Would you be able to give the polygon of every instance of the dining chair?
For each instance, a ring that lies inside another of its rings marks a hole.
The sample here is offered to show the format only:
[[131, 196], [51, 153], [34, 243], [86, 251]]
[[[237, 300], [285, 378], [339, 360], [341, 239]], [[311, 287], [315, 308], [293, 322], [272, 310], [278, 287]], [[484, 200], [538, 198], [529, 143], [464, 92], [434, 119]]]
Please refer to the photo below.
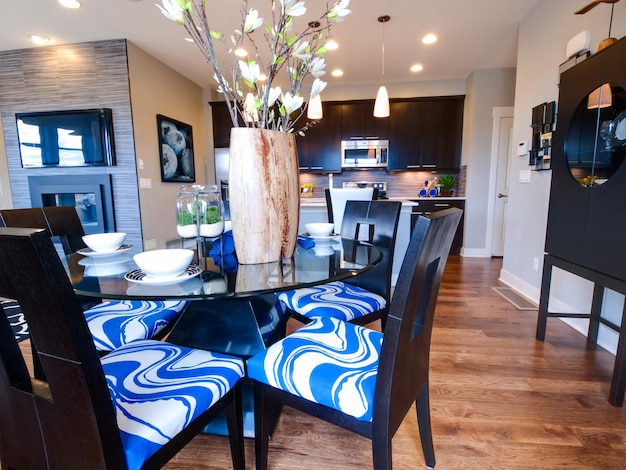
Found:
[[0, 295], [18, 300], [29, 325], [31, 339], [37, 346], [35, 352], [44, 371], [45, 380], [30, 377], [27, 357], [23, 356], [4, 315], [0, 315], [0, 459], [2, 469], [121, 469], [160, 468], [174, 456], [220, 412], [227, 411], [233, 468], [245, 468], [241, 414], [240, 380], [244, 375], [243, 360], [228, 355], [193, 349], [153, 340], [136, 341], [119, 348], [103, 358], [99, 358], [79, 302], [48, 234], [40, 229], [0, 228]]
[[394, 292], [384, 333], [322, 315], [248, 360], [247, 365], [248, 376], [255, 381], [255, 449], [257, 470], [267, 469], [269, 432], [267, 414], [270, 407], [284, 404], [371, 439], [374, 469], [392, 470], [391, 440], [414, 402], [422, 449], [426, 465], [432, 469], [435, 465], [429, 406], [429, 356], [432, 327], [439, 288], [450, 248], [462, 211], [454, 207], [418, 219], [405, 255]]
[[[341, 230], [342, 236], [355, 239], [364, 238], [382, 251], [382, 261], [375, 267], [348, 280], [332, 282], [278, 293], [277, 297], [291, 316], [300, 321], [306, 323], [319, 316], [328, 316], [362, 325], [381, 319], [383, 332], [391, 294], [391, 286], [393, 262], [398, 224], [402, 205], [400, 201], [356, 201], [350, 200], [345, 202], [345, 208]], [[365, 236], [359, 237], [362, 232]]]
[[347, 200], [371, 201], [378, 199], [378, 188], [325, 188], [325, 195], [328, 218], [328, 222], [334, 224], [335, 233], [341, 233], [343, 216]]
[[[160, 339], [166, 335], [174, 321], [189, 306], [189, 301], [110, 301], [104, 302], [100, 299], [88, 297], [79, 297], [82, 306], [97, 349], [103, 354], [129, 342], [144, 339]], [[59, 237], [65, 254], [68, 255], [86, 247], [82, 237], [85, 233], [74, 206], [58, 206], [56, 207], [32, 208], [0, 210], [0, 217], [5, 227], [34, 228], [44, 229], [49, 237]]]

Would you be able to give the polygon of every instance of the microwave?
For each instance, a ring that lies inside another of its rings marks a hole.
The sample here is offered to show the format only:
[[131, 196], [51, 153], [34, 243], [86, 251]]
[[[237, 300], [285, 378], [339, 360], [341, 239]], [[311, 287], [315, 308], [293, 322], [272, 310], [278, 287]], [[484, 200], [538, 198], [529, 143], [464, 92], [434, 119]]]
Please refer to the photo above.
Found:
[[349, 140], [341, 142], [341, 156], [342, 168], [346, 169], [353, 168], [386, 168], [387, 166], [389, 144], [389, 140]]

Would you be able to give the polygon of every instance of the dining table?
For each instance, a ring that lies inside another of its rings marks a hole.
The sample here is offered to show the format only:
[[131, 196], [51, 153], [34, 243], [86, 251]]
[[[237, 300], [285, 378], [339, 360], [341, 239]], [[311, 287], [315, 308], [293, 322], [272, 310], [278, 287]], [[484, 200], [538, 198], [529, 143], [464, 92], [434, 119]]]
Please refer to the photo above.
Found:
[[[193, 262], [179, 278], [163, 281], [148, 278], [141, 273], [132, 257], [139, 251], [128, 245], [124, 245], [114, 253], [105, 254], [95, 253], [87, 249], [73, 253], [65, 258], [66, 268], [76, 294], [84, 298], [120, 300], [190, 300], [189, 305], [174, 324], [166, 337], [166, 341], [184, 346], [235, 355], [245, 359], [263, 350], [285, 336], [288, 317], [274, 294], [280, 291], [301, 288], [339, 280], [347, 280], [373, 268], [383, 260], [384, 251], [365, 241], [334, 236], [300, 239], [292, 258], [261, 264], [241, 264], [237, 262], [236, 252], [226, 249], [229, 245], [223, 237], [199, 245]], [[246, 381], [243, 386], [244, 436], [254, 437], [253, 394], [251, 382]], [[220, 417], [206, 427], [204, 432], [225, 435], [227, 431], [224, 417]]]

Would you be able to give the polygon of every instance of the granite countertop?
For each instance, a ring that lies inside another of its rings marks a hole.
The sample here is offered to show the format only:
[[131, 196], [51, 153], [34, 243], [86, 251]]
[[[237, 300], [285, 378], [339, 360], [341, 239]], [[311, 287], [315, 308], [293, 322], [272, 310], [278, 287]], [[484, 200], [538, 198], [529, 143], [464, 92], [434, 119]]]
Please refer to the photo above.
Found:
[[[461, 197], [412, 197], [391, 197], [382, 200], [396, 201], [400, 201], [404, 204], [413, 204], [422, 200], [464, 200], [467, 198]], [[325, 206], [326, 202], [325, 198], [310, 198], [301, 198], [300, 202], [302, 206], [309, 206], [313, 207], [318, 206]]]

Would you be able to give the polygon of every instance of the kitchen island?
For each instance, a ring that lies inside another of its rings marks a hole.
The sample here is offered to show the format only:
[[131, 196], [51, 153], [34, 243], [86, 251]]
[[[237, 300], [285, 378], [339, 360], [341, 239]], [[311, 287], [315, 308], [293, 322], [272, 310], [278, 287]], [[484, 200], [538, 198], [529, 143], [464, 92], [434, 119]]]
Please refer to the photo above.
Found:
[[[392, 275], [392, 285], [395, 285], [404, 256], [409, 242], [412, 229], [415, 219], [420, 212], [432, 212], [431, 205], [450, 204], [454, 206], [463, 205], [464, 207], [465, 198], [453, 198], [431, 197], [421, 198], [417, 197], [413, 198], [405, 198], [391, 197], [388, 199], [382, 199], [392, 201], [402, 201], [402, 206], [396, 240], [396, 245], [394, 256]], [[313, 222], [328, 222], [328, 218], [325, 198], [301, 198], [300, 213], [299, 233], [305, 233], [305, 224]], [[462, 226], [461, 229], [459, 243], [462, 243]], [[420, 202], [424, 207], [424, 211], [421, 211]]]

